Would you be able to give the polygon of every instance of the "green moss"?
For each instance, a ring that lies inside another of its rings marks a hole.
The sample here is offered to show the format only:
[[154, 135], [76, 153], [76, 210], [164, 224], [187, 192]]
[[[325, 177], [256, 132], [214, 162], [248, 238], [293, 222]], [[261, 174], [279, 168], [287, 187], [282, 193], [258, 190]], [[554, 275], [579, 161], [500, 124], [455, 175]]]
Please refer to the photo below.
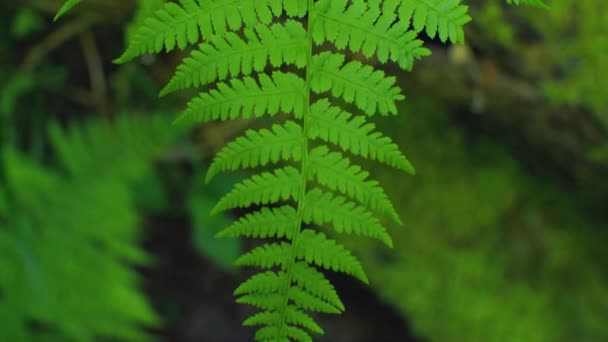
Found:
[[608, 309], [607, 283], [601, 281], [602, 269], [587, 251], [594, 248], [586, 240], [592, 234], [593, 224], [577, 211], [568, 194], [548, 182], [528, 176], [509, 154], [490, 141], [467, 141], [462, 131], [447, 120], [441, 109], [429, 104], [415, 104], [410, 101], [399, 124], [387, 128], [417, 166], [418, 174], [415, 178], [397, 179], [394, 173], [379, 168], [372, 173], [396, 194], [396, 208], [404, 218], [405, 226], [392, 229], [396, 248], [389, 254], [379, 252], [367, 243], [357, 241], [357, 251], [369, 272], [370, 282], [382, 298], [412, 320], [417, 332], [433, 341], [545, 341], [600, 340], [608, 338], [608, 332], [596, 317]]

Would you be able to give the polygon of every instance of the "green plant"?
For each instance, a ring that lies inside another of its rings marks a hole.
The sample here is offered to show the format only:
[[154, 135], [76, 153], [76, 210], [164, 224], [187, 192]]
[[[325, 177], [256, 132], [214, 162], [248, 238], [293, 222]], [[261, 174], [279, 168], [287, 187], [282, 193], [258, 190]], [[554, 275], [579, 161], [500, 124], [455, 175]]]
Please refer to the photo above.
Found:
[[579, 1], [565, 0], [555, 2], [547, 13], [541, 18], [532, 17], [530, 21], [543, 36], [550, 50], [548, 54], [553, 62], [554, 71], [544, 82], [546, 93], [555, 103], [583, 106], [594, 112], [604, 126], [608, 128], [608, 98], [605, 94], [605, 90], [608, 84], [603, 76], [608, 70], [608, 64], [603, 57], [603, 52], [608, 49], [608, 4], [602, 1], [584, 0]]
[[[402, 222], [381, 186], [343, 153], [373, 160], [412, 174], [414, 169], [390, 138], [377, 131], [367, 117], [398, 114], [395, 102], [404, 99], [393, 78], [372, 66], [356, 60], [348, 62], [344, 52], [361, 53], [366, 61], [374, 59], [383, 64], [390, 62], [409, 71], [416, 60], [431, 53], [417, 36], [423, 31], [432, 38], [459, 43], [464, 41], [463, 25], [470, 20], [466, 7], [457, 0], [414, 1], [410, 0], [368, 1], [325, 0], [219, 1], [181, 0], [177, 3], [168, 3], [140, 25], [131, 36], [128, 48], [115, 62], [124, 63], [142, 54], [181, 49], [205, 39], [180, 66], [162, 94], [186, 88], [206, 87], [202, 94], [189, 103], [179, 122], [202, 122], [292, 113], [295, 118], [259, 131], [250, 130], [220, 151], [209, 168], [207, 181], [224, 171], [288, 163], [269, 172], [262, 172], [239, 184], [214, 207], [214, 213], [240, 207], [257, 206], [259, 210], [246, 215], [220, 233], [222, 237], [270, 238], [280, 240], [264, 244], [240, 257], [236, 264], [269, 269], [245, 281], [235, 292], [239, 302], [257, 306], [262, 311], [246, 319], [245, 325], [263, 326], [256, 333], [256, 340], [311, 340], [308, 331], [323, 333], [321, 327], [305, 311], [339, 314], [345, 309], [335, 290], [318, 268], [343, 272], [367, 283], [367, 278], [359, 262], [345, 247], [311, 226], [332, 225], [337, 233], [353, 234], [374, 238], [392, 247], [391, 237], [374, 213], [385, 215], [397, 223]], [[335, 48], [325, 51], [319, 49], [326, 42]], [[79, 2], [69, 1], [62, 10]], [[353, 115], [348, 111], [356, 111], [365, 115]]]
[[81, 0], [67, 0], [58, 11], [54, 19], [55, 20], [59, 19], [59, 18], [70, 10], [81, 2]]
[[100, 338], [111, 338], [123, 340], [145, 340], [149, 336], [141, 327], [158, 325], [158, 319], [149, 306], [138, 285], [138, 275], [131, 267], [148, 263], [148, 256], [138, 245], [138, 213], [135, 207], [131, 186], [144, 176], [152, 159], [171, 142], [177, 131], [167, 128], [168, 122], [164, 117], [119, 117], [112, 126], [105, 122], [94, 122], [65, 131], [55, 124], [50, 130], [56, 167], [44, 167], [31, 161], [13, 147], [3, 144], [0, 155], [0, 284], [0, 339], [8, 341], [91, 341]]
[[[307, 330], [322, 334], [322, 328], [305, 312], [339, 313], [345, 309], [335, 290], [318, 268], [344, 272], [366, 283], [367, 278], [358, 260], [337, 241], [311, 227], [331, 225], [336, 232], [371, 237], [392, 246], [391, 238], [375, 214], [383, 214], [398, 224], [402, 221], [378, 181], [368, 179], [369, 173], [353, 163], [346, 153], [358, 158], [371, 159], [411, 174], [415, 170], [391, 139], [378, 132], [365, 116], [398, 114], [395, 102], [404, 98], [394, 79], [373, 66], [357, 60], [346, 62], [349, 53], [361, 55], [366, 62], [393, 63], [409, 71], [416, 60], [430, 54], [417, 36], [423, 31], [431, 38], [438, 37], [442, 42], [463, 43], [464, 39], [463, 25], [470, 20], [466, 7], [458, 0], [330, 0], [208, 1], [182, 0], [166, 4], [132, 31], [128, 48], [115, 62], [124, 63], [140, 55], [185, 48], [204, 40], [180, 66], [161, 95], [188, 88], [204, 88], [203, 92], [189, 103], [178, 121], [187, 123], [257, 117], [291, 113], [295, 119], [275, 124], [271, 129], [250, 130], [220, 151], [208, 170], [207, 181], [223, 171], [279, 165], [271, 172], [262, 172], [239, 184], [216, 204], [213, 213], [254, 206], [257, 211], [248, 214], [218, 234], [223, 237], [270, 238], [276, 240], [255, 248], [238, 259], [238, 265], [261, 267], [268, 270], [250, 278], [237, 288], [238, 301], [258, 307], [262, 311], [246, 319], [244, 325], [262, 325], [255, 337], [259, 340], [312, 340]], [[510, 3], [544, 6], [541, 1], [506, 1]], [[69, 0], [58, 15], [80, 2]]]

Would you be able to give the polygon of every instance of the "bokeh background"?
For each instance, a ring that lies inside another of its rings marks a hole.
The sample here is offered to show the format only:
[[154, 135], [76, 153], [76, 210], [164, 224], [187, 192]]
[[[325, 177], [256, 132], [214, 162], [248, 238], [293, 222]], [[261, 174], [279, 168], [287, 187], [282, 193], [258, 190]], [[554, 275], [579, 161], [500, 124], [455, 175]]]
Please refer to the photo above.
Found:
[[[406, 224], [400, 227], [388, 224], [396, 246], [391, 251], [373, 242], [352, 238], [347, 241], [367, 269], [371, 284], [368, 288], [351, 279], [331, 275], [348, 308], [342, 317], [322, 317], [327, 334], [318, 341], [608, 341], [608, 2], [601, 0], [548, 0], [549, 10], [509, 6], [502, 0], [467, 0], [473, 20], [466, 28], [467, 45], [450, 47], [425, 38], [434, 55], [419, 61], [409, 74], [388, 66], [385, 71], [396, 74], [407, 97], [397, 117], [377, 119], [376, 124], [396, 141], [418, 169], [414, 178], [372, 164], [366, 165], [388, 190]], [[248, 341], [252, 330], [239, 326], [251, 309], [235, 304], [231, 292], [250, 272], [231, 265], [249, 242], [212, 238], [236, 213], [211, 218], [208, 213], [218, 198], [247, 173], [225, 175], [206, 186], [203, 175], [214, 153], [244, 129], [269, 125], [265, 120], [214, 123], [199, 127], [179, 127], [171, 124], [192, 93], [183, 92], [160, 99], [157, 94], [185, 53], [145, 57], [121, 66], [111, 63], [122, 51], [134, 24], [163, 4], [163, 0], [89, 0], [57, 23], [51, 22], [60, 0], [0, 1], [0, 341]]]

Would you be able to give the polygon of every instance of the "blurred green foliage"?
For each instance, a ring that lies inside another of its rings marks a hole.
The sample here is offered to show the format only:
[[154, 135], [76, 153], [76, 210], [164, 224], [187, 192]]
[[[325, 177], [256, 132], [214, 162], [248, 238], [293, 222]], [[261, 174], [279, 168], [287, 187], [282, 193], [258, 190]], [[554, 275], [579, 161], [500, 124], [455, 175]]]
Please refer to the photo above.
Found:
[[46, 23], [43, 16], [39, 13], [31, 9], [26, 8], [19, 9], [14, 18], [12, 23], [11, 32], [14, 37], [18, 39], [24, 38], [31, 34], [39, 32], [45, 28], [46, 28]]
[[608, 315], [608, 287], [606, 269], [605, 234], [596, 225], [600, 224], [582, 214], [571, 194], [560, 189], [558, 183], [527, 175], [510, 154], [488, 138], [472, 140], [450, 122], [445, 110], [429, 101], [409, 101], [401, 109], [401, 113], [412, 113], [385, 127], [405, 149], [419, 171], [416, 178], [405, 181], [384, 170], [378, 169], [374, 173], [397, 197], [396, 207], [404, 218], [404, 227], [393, 228], [396, 249], [387, 254], [367, 243], [357, 241], [357, 250], [369, 271], [370, 282], [382, 298], [412, 320], [417, 332], [433, 341], [600, 341], [608, 340], [608, 327], [603, 323]]
[[605, 76], [608, 72], [608, 62], [604, 56], [608, 48], [608, 3], [604, 1], [588, 0], [569, 0], [567, 1], [554, 1], [551, 5], [551, 10], [543, 15], [532, 18], [532, 24], [543, 36], [543, 42], [549, 46], [551, 58], [555, 61], [558, 67], [552, 79], [547, 80], [546, 87], [547, 92], [555, 102], [574, 105], [582, 104], [594, 111], [608, 128], [608, 98], [606, 90], [608, 86], [608, 80]]
[[232, 219], [227, 213], [222, 213], [212, 216], [210, 210], [216, 203], [216, 199], [229, 192], [237, 177], [226, 175], [219, 176], [217, 181], [207, 185], [205, 181], [206, 170], [200, 168], [195, 171], [194, 181], [190, 191], [189, 206], [189, 210], [192, 214], [194, 239], [194, 244], [201, 254], [207, 257], [217, 265], [230, 272], [235, 272], [239, 269], [234, 264], [237, 258], [243, 253], [242, 242], [237, 239], [216, 239], [215, 235], [232, 223]]
[[103, 122], [93, 122], [81, 127], [74, 127], [67, 132], [57, 126], [51, 126], [51, 134], [56, 163], [54, 169], [38, 165], [10, 147], [4, 146], [2, 166], [6, 177], [0, 186], [5, 210], [0, 213], [0, 266], [0, 314], [3, 324], [0, 336], [6, 341], [58, 340], [91, 341], [99, 337], [112, 337], [124, 340], [141, 340], [146, 336], [140, 327], [158, 324], [157, 316], [152, 312], [139, 288], [133, 265], [148, 263], [148, 256], [137, 244], [139, 233], [138, 224], [139, 216], [134, 206], [132, 184], [148, 171], [150, 161], [176, 136], [165, 117], [124, 117], [117, 119], [113, 126]]
[[478, 13], [475, 18], [476, 25], [489, 33], [489, 37], [502, 44], [502, 48], [521, 54], [524, 58], [519, 65], [541, 81], [544, 93], [555, 103], [573, 106], [582, 106], [595, 113], [608, 129], [608, 97], [605, 90], [608, 86], [608, 80], [604, 75], [608, 74], [608, 64], [604, 55], [608, 48], [608, 2], [595, 0], [570, 0], [550, 1], [546, 9], [531, 9], [527, 10], [506, 8], [502, 0], [474, 1], [478, 6]]
[[[171, 124], [172, 114], [142, 115], [140, 111], [154, 108], [156, 113], [162, 109], [156, 105], [158, 90], [141, 66], [128, 66], [118, 69], [109, 77], [110, 87], [116, 94], [115, 103], [127, 113], [115, 115], [82, 114], [82, 109], [70, 102], [63, 91], [73, 86], [74, 78], [72, 67], [48, 57], [31, 70], [14, 66], [23, 60], [17, 48], [22, 40], [30, 40], [51, 25], [41, 12], [27, 6], [1, 13], [0, 21], [13, 23], [1, 28], [0, 48], [11, 52], [0, 55], [0, 337], [0, 341], [48, 341], [151, 340], [149, 328], [161, 326], [162, 320], [152, 309], [145, 294], [136, 267], [154, 265], [154, 260], [141, 246], [144, 232], [142, 222], [146, 215], [176, 209], [171, 204], [163, 182], [153, 165], [177, 138], [184, 135], [184, 129]], [[204, 192], [197, 194], [198, 206], [192, 206], [195, 223], [194, 235], [205, 235], [209, 226], [200, 222], [199, 211], [209, 213]], [[211, 246], [212, 234], [196, 240], [201, 249], [210, 250], [205, 254], [225, 267], [226, 249], [214, 250]], [[141, 1], [143, 10], [149, 9], [150, 1]]]

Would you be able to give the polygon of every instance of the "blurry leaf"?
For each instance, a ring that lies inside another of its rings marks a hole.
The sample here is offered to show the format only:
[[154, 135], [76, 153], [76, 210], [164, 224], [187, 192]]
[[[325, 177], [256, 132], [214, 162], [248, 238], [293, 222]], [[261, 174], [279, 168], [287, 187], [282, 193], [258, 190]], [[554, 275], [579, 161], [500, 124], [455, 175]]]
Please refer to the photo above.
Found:
[[15, 112], [18, 99], [33, 89], [35, 85], [34, 78], [31, 74], [18, 72], [5, 81], [0, 92], [0, 116], [8, 116]]
[[593, 149], [589, 152], [589, 158], [594, 161], [603, 165], [608, 166], [608, 142], [603, 145], [601, 145]]
[[43, 17], [37, 12], [31, 9], [27, 8], [22, 8], [18, 10], [18, 11], [13, 21], [11, 29], [13, 37], [20, 39], [24, 38], [33, 33], [38, 32], [45, 28], [45, 21]]
[[77, 5], [82, 1], [80, 0], [67, 0], [58, 11], [53, 20], [56, 21], [67, 12]]
[[222, 228], [227, 227], [231, 222], [230, 218], [224, 215], [211, 216], [210, 213], [215, 204], [214, 197], [205, 198], [201, 193], [191, 201], [191, 208], [194, 224], [194, 234], [195, 244], [200, 253], [225, 270], [232, 272], [238, 269], [234, 265], [235, 260], [242, 254], [242, 249], [240, 240], [236, 239], [219, 239], [215, 238], [215, 234]]
[[218, 176], [219, 180], [212, 185], [205, 184], [204, 179], [205, 171], [198, 169], [193, 189], [189, 203], [189, 206], [193, 221], [195, 245], [202, 255], [206, 256], [213, 262], [227, 271], [233, 272], [238, 269], [234, 264], [235, 260], [242, 254], [242, 242], [238, 239], [222, 239], [214, 237], [218, 232], [229, 225], [232, 221], [230, 217], [224, 213], [213, 216], [210, 214], [218, 198], [229, 188], [232, 183], [232, 177], [224, 176], [225, 177]]
[[[158, 319], [138, 286], [139, 278], [132, 266], [148, 264], [149, 257], [139, 245], [139, 219], [134, 200], [133, 185], [143, 180], [150, 171], [151, 162], [172, 141], [179, 131], [172, 130], [165, 116], [121, 116], [111, 125], [101, 121], [92, 121], [83, 126], [73, 126], [67, 131], [56, 125], [51, 128], [54, 149], [62, 172], [46, 169], [13, 150], [5, 151], [2, 160], [6, 182], [0, 183], [0, 194], [4, 193], [4, 187], [8, 185], [12, 191], [10, 212], [0, 219], [0, 317], [12, 316], [12, 322], [3, 319], [0, 331], [0, 341], [84, 341], [105, 340], [136, 341], [149, 340], [149, 333], [143, 328], [159, 325]], [[34, 323], [37, 329], [29, 328]]]
[[112, 124], [102, 121], [90, 123], [81, 127], [73, 126], [67, 132], [57, 125], [50, 126], [50, 133], [54, 148], [64, 170], [72, 177], [89, 177], [93, 174], [97, 174], [102, 177], [129, 179], [134, 175], [141, 176], [149, 166], [147, 163], [151, 157], [157, 155], [184, 130], [170, 124], [172, 118], [168, 115], [152, 115], [152, 116], [122, 115]]

